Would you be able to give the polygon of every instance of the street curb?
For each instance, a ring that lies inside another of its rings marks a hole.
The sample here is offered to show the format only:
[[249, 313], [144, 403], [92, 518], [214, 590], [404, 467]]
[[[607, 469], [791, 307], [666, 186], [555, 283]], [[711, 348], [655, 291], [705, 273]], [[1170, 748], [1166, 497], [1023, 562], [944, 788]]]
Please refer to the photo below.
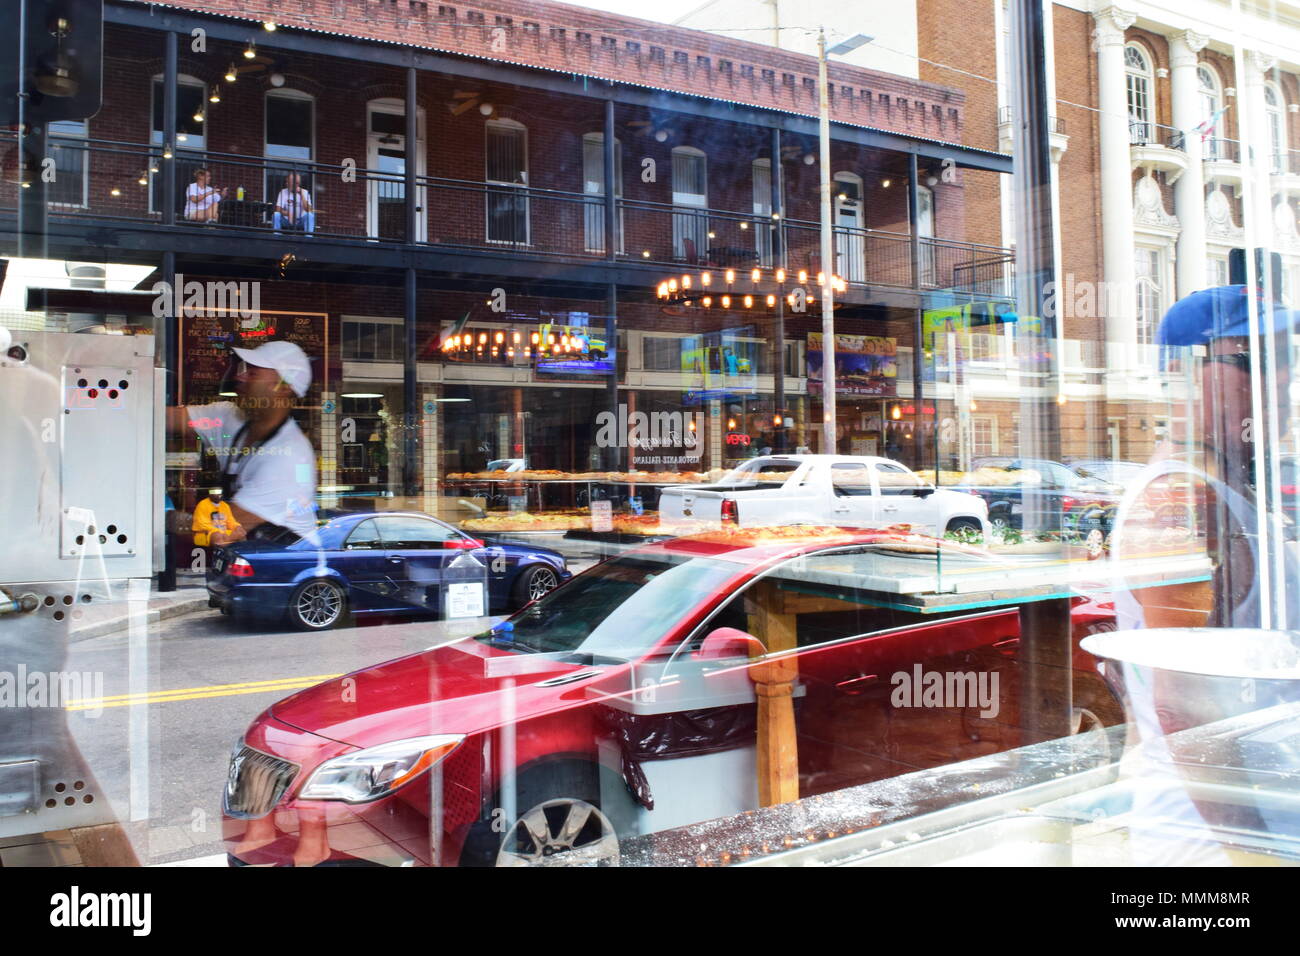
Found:
[[[152, 607], [145, 613], [145, 623], [151, 626], [163, 620], [209, 607], [206, 590], [201, 594], [170, 602], [160, 607]], [[132, 618], [127, 614], [72, 629], [69, 636], [69, 642], [74, 643], [109, 634], [128, 628]]]

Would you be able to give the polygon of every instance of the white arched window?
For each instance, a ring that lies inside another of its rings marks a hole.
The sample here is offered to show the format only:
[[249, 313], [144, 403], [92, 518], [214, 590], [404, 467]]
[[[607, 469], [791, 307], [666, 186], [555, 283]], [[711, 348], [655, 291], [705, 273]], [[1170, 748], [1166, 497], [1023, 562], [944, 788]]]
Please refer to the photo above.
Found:
[[526, 245], [529, 240], [528, 158], [527, 129], [522, 123], [508, 119], [487, 120], [485, 135], [485, 181], [488, 185], [487, 198], [487, 240], [493, 242]]
[[702, 262], [708, 248], [707, 181], [707, 155], [695, 147], [683, 146], [672, 149], [673, 229], [674, 258], [691, 262]]
[[[582, 142], [583, 184], [584, 195], [602, 199], [606, 196], [604, 160], [604, 135], [600, 132], [584, 134]], [[604, 204], [593, 199], [584, 206], [584, 229], [585, 251], [593, 253], [605, 252], [604, 217]], [[614, 195], [617, 200], [622, 198], [622, 158], [620, 141], [616, 138], [614, 142], [615, 154], [615, 172]], [[616, 204], [616, 249], [619, 254], [623, 254], [623, 208]]]
[[835, 227], [836, 249], [835, 273], [847, 280], [857, 282], [865, 281], [865, 218], [864, 187], [862, 177], [852, 172], [842, 171], [834, 174], [832, 186], [833, 206], [833, 222]]
[[1127, 101], [1130, 129], [1130, 141], [1135, 144], [1145, 144], [1155, 141], [1155, 118], [1152, 94], [1153, 82], [1149, 54], [1137, 43], [1131, 43], [1125, 46], [1124, 57], [1126, 76]]
[[1220, 111], [1222, 107], [1222, 96], [1219, 78], [1216, 70], [1208, 64], [1200, 64], [1197, 69], [1198, 90], [1201, 121], [1199, 132], [1203, 142], [1203, 157], [1208, 160], [1225, 158], [1223, 149]]
[[1264, 87], [1266, 127], [1268, 135], [1270, 172], [1281, 173], [1287, 171], [1287, 147], [1285, 110], [1285, 101], [1276, 84], [1268, 83]]

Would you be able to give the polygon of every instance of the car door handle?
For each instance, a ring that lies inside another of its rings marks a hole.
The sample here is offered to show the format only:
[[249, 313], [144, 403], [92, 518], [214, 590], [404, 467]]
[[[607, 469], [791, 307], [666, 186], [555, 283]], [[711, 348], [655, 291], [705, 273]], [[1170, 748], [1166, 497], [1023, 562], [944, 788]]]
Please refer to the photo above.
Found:
[[404, 558], [399, 556], [391, 556], [387, 559], [389, 564], [395, 564], [399, 565], [404, 563]]
[[894, 512], [898, 510], [898, 505], [884, 505], [882, 508], [883, 511], [890, 512]]
[[841, 693], [852, 696], [864, 692], [870, 684], [878, 680], [878, 674], [861, 675], [843, 680], [836, 683], [836, 690]]

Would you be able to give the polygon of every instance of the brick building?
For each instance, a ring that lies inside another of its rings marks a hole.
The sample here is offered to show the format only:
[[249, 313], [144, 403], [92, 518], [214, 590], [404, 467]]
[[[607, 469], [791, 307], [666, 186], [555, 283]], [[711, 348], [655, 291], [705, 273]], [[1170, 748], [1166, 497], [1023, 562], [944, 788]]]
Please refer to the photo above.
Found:
[[[233, 307], [219, 315], [168, 317], [162, 325], [177, 399], [194, 404], [217, 397], [230, 345], [278, 335], [298, 336], [317, 360], [317, 383], [301, 412], [318, 444], [325, 501], [339, 494], [457, 496], [446, 475], [483, 470], [492, 461], [526, 459], [530, 470], [710, 471], [764, 448], [819, 447], [820, 397], [809, 386], [808, 334], [821, 331], [816, 59], [803, 54], [550, 2], [461, 5], [340, 0], [145, 3], [113, 0], [106, 5], [104, 108], [90, 120], [51, 126], [48, 151], [60, 172], [54, 183], [39, 182], [8, 147], [0, 216], [39, 193], [47, 204], [49, 251], [87, 275], [132, 264], [140, 291], [169, 280], [258, 283], [260, 322], [242, 321]], [[1010, 159], [998, 153], [987, 102], [972, 108], [960, 86], [835, 63], [830, 70], [835, 266], [847, 285], [837, 297], [836, 327], [849, 349], [886, 339], [892, 356], [868, 387], [840, 395], [840, 451], [879, 451], [920, 467], [970, 454], [939, 424], [954, 393], [915, 356], [924, 312], [1008, 299], [1012, 266], [995, 215]], [[668, 274], [737, 271], [736, 292], [757, 267], [766, 293], [779, 266], [790, 273], [782, 297], [806, 271], [809, 309], [742, 308], [664, 305], [654, 293]], [[673, 448], [600, 447], [594, 439], [599, 412], [618, 408], [702, 414], [702, 434], [675, 436]], [[273, 231], [271, 210], [294, 171], [315, 203], [314, 234]], [[200, 168], [225, 195], [216, 222], [192, 222], [186, 191]], [[182, 499], [203, 483], [202, 471], [178, 448]], [[151, 325], [151, 317], [110, 312], [108, 324]]]

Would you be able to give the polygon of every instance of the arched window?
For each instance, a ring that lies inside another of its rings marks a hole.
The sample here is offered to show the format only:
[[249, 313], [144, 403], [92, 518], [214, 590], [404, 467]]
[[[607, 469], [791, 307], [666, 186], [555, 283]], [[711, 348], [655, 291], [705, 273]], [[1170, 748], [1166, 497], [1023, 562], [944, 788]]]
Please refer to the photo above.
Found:
[[1155, 119], [1152, 95], [1153, 83], [1149, 56], [1141, 46], [1134, 42], [1125, 46], [1124, 57], [1126, 76], [1127, 100], [1130, 128], [1130, 141], [1135, 144], [1145, 144], [1155, 141]]
[[691, 262], [702, 262], [708, 248], [707, 181], [707, 155], [695, 147], [682, 146], [672, 149], [672, 184], [674, 212], [673, 217], [673, 240], [674, 258]]
[[[583, 135], [582, 145], [583, 191], [587, 197], [599, 197], [602, 201], [590, 201], [584, 207], [584, 229], [585, 251], [593, 253], [605, 253], [604, 218], [605, 177], [604, 160], [604, 136], [600, 131]], [[615, 172], [614, 195], [617, 200], [623, 198], [621, 142], [616, 138], [614, 142], [615, 154]], [[623, 254], [623, 211], [621, 205], [616, 205], [616, 252]]]
[[920, 281], [923, 286], [934, 286], [937, 282], [935, 267], [935, 247], [933, 243], [924, 241], [935, 237], [935, 212], [933, 191], [925, 185], [917, 185], [917, 234], [922, 241], [919, 248], [920, 256], [919, 263], [921, 271]]
[[517, 121], [506, 119], [487, 120], [485, 135], [485, 180], [488, 185], [487, 198], [487, 240], [493, 242], [526, 245], [529, 240], [528, 156], [526, 127]]
[[[206, 164], [202, 152], [206, 147], [207, 91], [204, 83], [195, 77], [183, 74], [177, 77], [175, 124], [176, 142], [168, 145], [174, 148], [176, 195], [172, 200], [179, 216], [183, 210], [185, 192], [193, 180], [194, 172]], [[161, 212], [164, 206], [161, 149], [164, 145], [164, 93], [163, 76], [159, 74], [152, 77], [150, 145], [156, 148], [151, 151], [150, 174], [150, 212]], [[233, 185], [224, 181], [217, 170], [213, 170], [210, 183], [217, 187]]]
[[1222, 131], [1219, 127], [1221, 119], [1219, 113], [1222, 107], [1222, 98], [1219, 78], [1215, 69], [1207, 64], [1200, 64], [1197, 69], [1197, 74], [1201, 123], [1199, 131], [1203, 141], [1203, 157], [1208, 160], [1223, 158], [1224, 149]]
[[285, 89], [271, 90], [266, 94], [264, 117], [264, 155], [267, 159], [264, 188], [264, 195], [268, 202], [273, 202], [285, 183], [288, 171], [298, 171], [300, 178], [300, 185], [314, 195], [315, 186], [311, 163], [314, 158], [314, 98], [303, 92]]
[[1275, 83], [1267, 83], [1264, 89], [1266, 123], [1268, 134], [1270, 171], [1275, 174], [1287, 171], [1287, 146], [1285, 110], [1285, 100]]

